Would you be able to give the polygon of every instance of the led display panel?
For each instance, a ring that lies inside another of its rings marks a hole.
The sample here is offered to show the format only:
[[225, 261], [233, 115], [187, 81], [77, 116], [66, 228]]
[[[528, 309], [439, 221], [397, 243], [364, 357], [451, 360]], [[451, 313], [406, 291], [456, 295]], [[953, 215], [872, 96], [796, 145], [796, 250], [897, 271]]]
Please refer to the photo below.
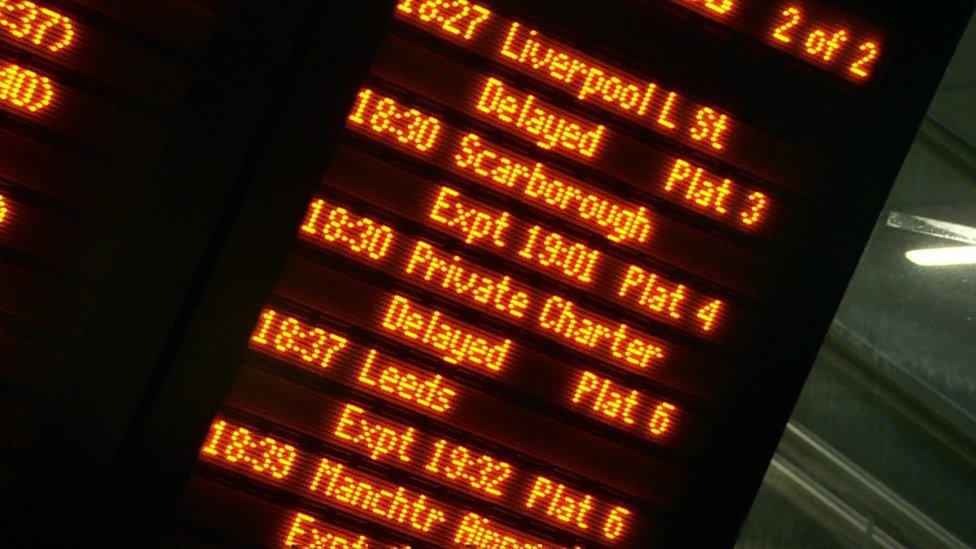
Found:
[[298, 0], [277, 6], [231, 0], [0, 0], [0, 406], [6, 421], [0, 448], [0, 533], [11, 523], [26, 545], [78, 544], [89, 531], [106, 546], [141, 546], [174, 531], [173, 545], [316, 547], [700, 547], [731, 544], [866, 237], [967, 11], [942, 0], [911, 7], [882, 0], [407, 0], [345, 3]]
[[[140, 1], [144, 16], [169, 11], [194, 29], [199, 41], [193, 46], [168, 29], [151, 35], [115, 13], [108, 2], [80, 2], [1, 0], [0, 5], [0, 340], [0, 400], [6, 425], [0, 438], [0, 515], [29, 508], [28, 496], [42, 497], [36, 467], [53, 430], [51, 418], [74, 417], [60, 408], [80, 389], [70, 381], [74, 373], [88, 370], [90, 354], [84, 351], [92, 325], [99, 325], [102, 308], [119, 290], [105, 286], [107, 280], [125, 266], [124, 255], [141, 196], [152, 193], [152, 180], [192, 77], [194, 63], [218, 16], [213, 9], [186, 2]], [[56, 508], [47, 500], [44, 509]], [[54, 447], [67, 447], [62, 439]]]
[[[151, 48], [136, 29], [126, 28], [104, 4], [87, 7], [71, 4], [8, 0], [0, 1], [0, 245], [8, 264], [58, 285], [87, 290], [104, 279], [120, 249], [120, 228], [130, 223], [139, 192], [144, 190], [171, 128], [169, 120], [187, 90], [192, 70], [187, 60], [174, 55], [165, 34]], [[20, 297], [0, 308], [0, 314], [15, 322], [28, 320], [48, 301], [49, 292], [27, 293], [9, 278], [3, 280], [4, 291]], [[174, 10], [206, 36], [212, 27], [216, 14], [207, 9], [189, 4]], [[150, 2], [143, 7], [149, 12], [157, 11], [165, 2]], [[60, 330], [64, 336], [80, 330]]]
[[[575, 37], [573, 29], [520, 8], [518, 2], [398, 0], [391, 15], [391, 27], [347, 108], [344, 133], [292, 234], [293, 248], [272, 293], [252, 323], [243, 366], [206, 435], [184, 505], [186, 519], [252, 543], [290, 547], [649, 547], [679, 544], [712, 478], [702, 468], [721, 462], [721, 443], [735, 455], [734, 437], [762, 417], [739, 412], [748, 386], [776, 380], [750, 361], [764, 352], [771, 322], [792, 306], [789, 290], [798, 248], [813, 242], [826, 204], [840, 217], [857, 195], [828, 179], [838, 161], [822, 143], [836, 127], [819, 127], [795, 107], [783, 118], [758, 93], [727, 93], [675, 59], [685, 40], [698, 42], [718, 23], [750, 38], [749, 63], [771, 62], [754, 52], [773, 47], [817, 67], [814, 73], [787, 63], [775, 69], [812, 88], [820, 103], [847, 109], [884, 78], [889, 44], [883, 25], [823, 2], [661, 0], [633, 12], [672, 29], [679, 39], [649, 37], [654, 54], [638, 60]], [[800, 373], [782, 398], [799, 390]]]

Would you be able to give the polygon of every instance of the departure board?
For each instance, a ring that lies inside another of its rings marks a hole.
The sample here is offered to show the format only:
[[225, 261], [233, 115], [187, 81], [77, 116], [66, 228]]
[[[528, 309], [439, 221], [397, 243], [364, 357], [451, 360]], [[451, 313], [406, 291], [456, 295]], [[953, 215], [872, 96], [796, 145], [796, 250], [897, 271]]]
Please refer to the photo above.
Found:
[[0, 413], [0, 536], [24, 545], [338, 547], [704, 547], [732, 545], [867, 236], [969, 12], [951, 0], [908, 6], [883, 0], [424, 0], [260, 3], [235, 0], [0, 0]]
[[[811, 225], [811, 203], [844, 193], [823, 180], [832, 160], [798, 129], [789, 133], [715, 88], [679, 78], [666, 51], [649, 60], [626, 59], [512, 5], [468, 0], [399, 0], [392, 24], [346, 114], [345, 133], [297, 227], [293, 251], [270, 299], [253, 322], [246, 359], [199, 451], [199, 466], [186, 503], [189, 516], [259, 544], [292, 547], [443, 546], [479, 547], [651, 547], [668, 542], [675, 515], [688, 514], [702, 458], [724, 434], [729, 395], [750, 382], [742, 358], [762, 343], [770, 310], [783, 306], [784, 257]], [[818, 67], [814, 80], [844, 101], [864, 93], [886, 67], [884, 30], [823, 2], [675, 1], [679, 15], [690, 10]]]

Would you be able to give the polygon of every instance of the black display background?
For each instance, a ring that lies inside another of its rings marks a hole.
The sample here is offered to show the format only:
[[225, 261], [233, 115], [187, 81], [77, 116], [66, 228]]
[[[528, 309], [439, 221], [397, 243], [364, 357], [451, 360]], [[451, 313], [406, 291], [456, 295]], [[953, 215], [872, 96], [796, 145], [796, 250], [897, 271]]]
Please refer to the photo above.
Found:
[[[110, 546], [142, 546], [160, 540], [167, 529], [194, 530], [173, 522], [207, 427], [232, 383], [254, 322], [270, 291], [343, 126], [344, 117], [393, 10], [390, 2], [327, 3], [293, 0], [269, 10], [266, 3], [246, 2], [223, 22], [203, 61], [188, 103], [179, 118], [182, 137], [164, 153], [170, 166], [159, 180], [172, 182], [167, 195], [146, 200], [124, 265], [109, 280], [117, 291], [93, 320], [84, 347], [91, 359], [68, 380], [75, 389], [46, 437], [28, 484], [21, 488], [13, 521], [36, 542], [72, 544], [89, 535]], [[846, 8], [888, 30], [886, 61], [866, 87], [850, 84], [667, 3], [642, 3], [647, 17], [636, 17], [627, 2], [538, 0], [534, 2], [493, 1], [495, 9], [532, 22], [594, 56], [652, 61], [661, 80], [730, 109], [740, 120], [818, 151], [832, 163], [822, 178], [825, 193], [806, 203], [811, 214], [785, 259], [790, 276], [777, 281], [777, 301], [762, 320], [763, 343], [737, 360], [732, 397], [719, 412], [725, 420], [703, 454], [688, 504], [669, 518], [668, 547], [731, 547], [870, 231], [972, 8], [956, 0], [931, 1], [849, 0]]]
[[669, 515], [667, 546], [684, 547], [728, 546], [732, 545], [831, 318], [925, 108], [966, 16], [964, 8], [945, 5], [909, 8], [876, 2], [849, 2], [851, 9], [889, 29], [888, 58], [900, 61], [881, 65], [874, 81], [865, 88], [844, 82], [761, 44], [743, 44], [743, 56], [733, 55], [726, 36], [691, 17], [683, 20], [670, 11], [657, 17], [637, 17], [620, 5], [593, 0], [578, 2], [494, 2], [495, 10], [528, 21], [569, 44], [601, 45], [583, 48], [588, 53], [630, 65], [620, 59], [646, 60], [654, 69], [641, 70], [642, 62], [634, 61], [632, 72], [655, 75], [661, 82], [728, 109], [741, 121], [813, 150], [832, 162], [819, 178], [818, 194], [804, 202], [804, 225], [781, 259], [790, 275], [774, 282], [774, 298], [764, 312], [756, 343], [733, 363], [733, 393], [717, 412], [724, 420], [696, 463], [697, 481], [690, 487], [686, 504]]

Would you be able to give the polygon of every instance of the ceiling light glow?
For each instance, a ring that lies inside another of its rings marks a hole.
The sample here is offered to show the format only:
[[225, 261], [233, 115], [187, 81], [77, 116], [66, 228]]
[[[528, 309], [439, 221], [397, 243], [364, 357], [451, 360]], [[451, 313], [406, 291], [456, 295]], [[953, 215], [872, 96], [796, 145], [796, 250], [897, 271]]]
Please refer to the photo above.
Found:
[[922, 266], [951, 266], [976, 265], [976, 246], [968, 246], [966, 247], [950, 247], [914, 250], [908, 251], [905, 255], [907, 259], [916, 264]]

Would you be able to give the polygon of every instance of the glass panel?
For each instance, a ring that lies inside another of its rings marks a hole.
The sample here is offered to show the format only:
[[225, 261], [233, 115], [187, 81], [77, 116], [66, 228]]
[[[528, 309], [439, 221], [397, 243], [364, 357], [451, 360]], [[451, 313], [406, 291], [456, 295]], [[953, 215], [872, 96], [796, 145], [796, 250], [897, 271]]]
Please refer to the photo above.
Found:
[[864, 254], [740, 538], [740, 548], [857, 546], [959, 547], [976, 544], [976, 415], [976, 168], [976, 25], [971, 22]]

